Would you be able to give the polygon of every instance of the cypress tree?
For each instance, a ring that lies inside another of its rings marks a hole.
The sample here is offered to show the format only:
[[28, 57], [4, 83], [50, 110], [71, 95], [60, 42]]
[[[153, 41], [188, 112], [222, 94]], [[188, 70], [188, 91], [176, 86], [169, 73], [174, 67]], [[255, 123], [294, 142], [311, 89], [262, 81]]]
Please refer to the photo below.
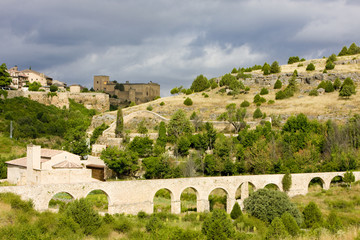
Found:
[[310, 202], [305, 208], [303, 212], [304, 219], [304, 223], [305, 227], [310, 228], [317, 224], [321, 225], [323, 220], [322, 219], [322, 214], [320, 210], [317, 205], [313, 202]]
[[290, 173], [288, 171], [283, 177], [282, 181], [283, 191], [288, 192], [290, 190], [292, 183], [292, 178]]
[[276, 240], [285, 238], [288, 235], [285, 227], [283, 223], [279, 217], [276, 217], [271, 223], [271, 224], [266, 235], [266, 239], [276, 239]]
[[282, 85], [282, 83], [279, 79], [275, 82], [274, 87], [274, 89], [281, 89]]
[[115, 135], [117, 138], [122, 137], [123, 137], [124, 123], [122, 110], [120, 107], [117, 112], [117, 118], [116, 122]]
[[236, 219], [240, 217], [241, 215], [242, 217], [242, 212], [240, 207], [237, 201], [234, 205], [232, 210], [230, 214], [230, 217], [235, 220]]
[[290, 213], [286, 212], [281, 216], [281, 218], [283, 223], [288, 233], [292, 236], [296, 236], [300, 231], [300, 229], [294, 218]]

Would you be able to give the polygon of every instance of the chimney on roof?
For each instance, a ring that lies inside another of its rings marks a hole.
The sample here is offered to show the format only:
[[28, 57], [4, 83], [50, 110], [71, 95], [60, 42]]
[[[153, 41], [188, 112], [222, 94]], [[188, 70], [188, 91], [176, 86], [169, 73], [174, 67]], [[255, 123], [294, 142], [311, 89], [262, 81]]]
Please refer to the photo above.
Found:
[[27, 146], [27, 163], [26, 161], [27, 167], [27, 183], [29, 184], [33, 184], [37, 182], [37, 178], [34, 174], [34, 170], [40, 170], [41, 149], [41, 146], [33, 145], [32, 144]]

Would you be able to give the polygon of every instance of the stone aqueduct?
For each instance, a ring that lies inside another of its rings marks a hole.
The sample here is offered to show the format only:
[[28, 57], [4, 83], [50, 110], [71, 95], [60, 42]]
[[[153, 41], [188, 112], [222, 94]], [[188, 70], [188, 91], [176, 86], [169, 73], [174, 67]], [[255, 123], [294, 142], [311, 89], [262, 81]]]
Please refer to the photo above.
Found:
[[[271, 175], [247, 175], [223, 177], [203, 177], [189, 178], [146, 180], [118, 181], [69, 184], [63, 184], [15, 186], [0, 187], [0, 192], [12, 192], [18, 194], [24, 199], [32, 199], [34, 203], [35, 209], [42, 211], [48, 209], [49, 202], [54, 195], [60, 192], [65, 192], [76, 198], [86, 197], [92, 190], [101, 190], [108, 196], [108, 212], [112, 214], [117, 213], [135, 214], [141, 211], [152, 213], [154, 208], [154, 197], [157, 191], [161, 189], [166, 189], [170, 191], [171, 199], [171, 213], [181, 213], [181, 208], [180, 195], [186, 188], [191, 188], [196, 191], [197, 199], [197, 212], [209, 211], [209, 202], [208, 197], [213, 190], [219, 188], [224, 190], [227, 195], [227, 210], [229, 213], [237, 200], [242, 205], [243, 200], [248, 197], [249, 193], [248, 187], [250, 182], [256, 190], [263, 188], [269, 184], [276, 184], [281, 191], [283, 174], [273, 174]], [[288, 192], [289, 196], [302, 195], [308, 193], [308, 185], [312, 179], [317, 178], [321, 180], [324, 189], [329, 189], [332, 179], [337, 176], [343, 177], [344, 172], [327, 172], [325, 173], [314, 173], [292, 174], [292, 185], [290, 191]], [[235, 196], [239, 187], [241, 190], [241, 199], [235, 200]], [[360, 180], [360, 172], [353, 172], [355, 176], [355, 181]]]

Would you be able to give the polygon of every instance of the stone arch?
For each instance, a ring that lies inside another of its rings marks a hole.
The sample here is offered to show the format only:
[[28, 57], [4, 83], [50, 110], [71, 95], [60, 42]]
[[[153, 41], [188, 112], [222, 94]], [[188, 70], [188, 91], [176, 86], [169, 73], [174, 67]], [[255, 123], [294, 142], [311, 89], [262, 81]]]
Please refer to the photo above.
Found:
[[50, 209], [59, 209], [62, 204], [65, 204], [74, 200], [76, 198], [72, 194], [66, 191], [60, 191], [50, 196], [50, 199], [46, 202], [48, 202], [48, 206], [46, 206]]
[[[153, 212], [160, 212], [165, 211], [174, 212], [174, 195], [172, 191], [168, 188], [159, 188], [153, 195], [152, 193], [153, 199], [152, 197]], [[164, 192], [166, 191], [167, 193]], [[159, 199], [154, 199], [157, 198]], [[168, 196], [167, 194], [168, 192]]]
[[236, 189], [235, 196], [235, 200], [239, 200], [239, 199], [243, 200], [249, 196], [252, 193], [256, 190], [256, 188], [254, 184], [250, 182], [244, 182], [239, 185], [240, 186]]
[[85, 198], [87, 199], [93, 204], [94, 208], [102, 212], [107, 212], [108, 210], [108, 208], [111, 204], [111, 200], [108, 193], [102, 189], [97, 189], [92, 189], [86, 193]]
[[320, 177], [313, 177], [309, 182], [307, 186], [308, 186], [308, 191], [311, 185], [317, 185], [321, 187], [323, 190], [325, 186], [325, 182], [324, 179], [323, 179]]
[[225, 211], [227, 211], [230, 206], [229, 198], [229, 194], [227, 190], [225, 188], [221, 187], [216, 187], [212, 189], [208, 195], [209, 206], [209, 210], [211, 211], [215, 208], [224, 208]]
[[277, 184], [273, 183], [269, 183], [267, 184], [263, 187], [269, 189], [273, 190], [280, 191], [280, 188]]
[[[194, 187], [186, 187], [180, 191], [180, 200], [181, 212], [193, 211], [197, 212], [198, 206], [199, 197], [199, 193], [197, 189]], [[193, 199], [194, 197], [195, 194], [195, 199]], [[196, 204], [195, 205], [195, 206], [192, 205]]]
[[330, 181], [329, 187], [330, 185], [330, 187], [337, 186], [341, 186], [341, 185], [343, 182], [343, 176], [341, 175], [338, 175], [334, 176]]

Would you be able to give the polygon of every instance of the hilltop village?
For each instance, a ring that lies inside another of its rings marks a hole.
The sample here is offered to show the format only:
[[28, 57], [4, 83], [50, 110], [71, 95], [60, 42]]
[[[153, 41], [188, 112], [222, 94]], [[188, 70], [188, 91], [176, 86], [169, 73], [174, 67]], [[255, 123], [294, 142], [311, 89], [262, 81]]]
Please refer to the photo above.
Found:
[[[200, 73], [188, 87], [173, 86], [168, 97], [160, 97], [160, 85], [155, 83], [119, 83], [104, 75], [94, 75], [92, 90], [78, 85], [67, 85], [30, 69], [20, 71], [16, 66], [7, 70], [2, 64], [0, 99], [0, 172], [2, 177], [0, 197], [9, 211], [22, 211], [29, 228], [42, 225], [42, 219], [53, 219], [55, 226], [45, 228], [50, 237], [58, 236], [61, 225], [69, 238], [83, 238], [89, 236], [96, 238], [156, 239], [161, 236], [195, 239], [300, 239], [320, 236], [324, 238], [360, 236], [359, 222], [360, 162], [360, 100], [358, 96], [360, 76], [360, 48], [354, 43], [335, 54], [318, 59], [308, 59], [290, 55], [287, 64], [281, 65], [276, 61], [252, 66], [233, 66], [225, 75], [209, 78]], [[21, 220], [12, 220], [17, 226], [21, 224]], [[5, 230], [0, 229], [0, 236], [5, 236]], [[34, 210], [46, 212], [32, 215]], [[40, 236], [41, 232], [34, 231], [34, 236]]]

